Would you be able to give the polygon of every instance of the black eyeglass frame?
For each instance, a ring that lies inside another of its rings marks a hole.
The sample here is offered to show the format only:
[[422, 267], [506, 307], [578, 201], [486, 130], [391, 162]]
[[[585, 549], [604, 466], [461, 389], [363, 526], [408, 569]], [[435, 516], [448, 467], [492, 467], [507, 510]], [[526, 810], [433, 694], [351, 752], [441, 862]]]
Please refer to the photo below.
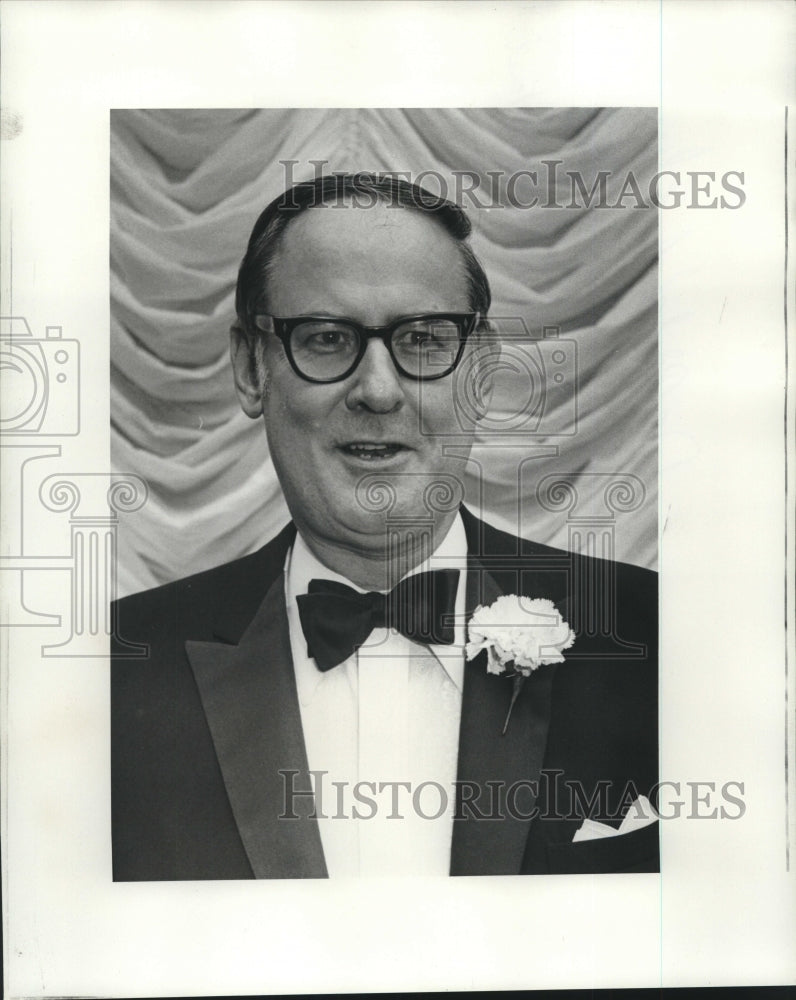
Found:
[[[369, 340], [375, 337], [383, 342], [397, 371], [403, 376], [411, 380], [420, 382], [433, 381], [447, 376], [459, 365], [468, 338], [479, 323], [480, 315], [478, 311], [463, 313], [426, 313], [400, 317], [391, 324], [377, 327], [367, 327], [347, 317], [317, 316], [310, 315], [282, 318], [259, 312], [255, 317], [255, 323], [261, 332], [273, 332], [281, 341], [288, 360], [295, 373], [304, 380], [316, 384], [331, 384], [345, 380], [355, 371], [365, 354]], [[295, 360], [290, 343], [291, 332], [300, 324], [307, 322], [338, 322], [354, 329], [359, 338], [359, 350], [350, 367], [343, 374], [327, 379], [312, 378], [301, 371]], [[458, 350], [452, 364], [443, 371], [430, 375], [417, 375], [405, 370], [394, 355], [391, 339], [394, 332], [399, 326], [421, 320], [448, 321], [455, 322], [461, 332]], [[261, 317], [267, 317], [273, 323], [273, 330], [266, 331], [256, 322]]]

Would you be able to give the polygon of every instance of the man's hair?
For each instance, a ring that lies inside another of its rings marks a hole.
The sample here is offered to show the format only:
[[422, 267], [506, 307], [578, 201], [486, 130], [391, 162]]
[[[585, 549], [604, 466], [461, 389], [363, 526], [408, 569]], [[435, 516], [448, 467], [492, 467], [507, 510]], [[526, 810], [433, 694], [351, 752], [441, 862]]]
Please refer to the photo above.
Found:
[[468, 284], [470, 309], [479, 312], [483, 323], [492, 301], [488, 280], [468, 241], [472, 225], [461, 207], [397, 176], [357, 173], [325, 175], [294, 185], [270, 203], [256, 221], [239, 270], [235, 303], [238, 319], [247, 333], [255, 332], [254, 315], [267, 311], [267, 282], [269, 269], [277, 253], [281, 239], [290, 222], [303, 212], [317, 206], [350, 203], [362, 208], [373, 207], [379, 203], [426, 213], [438, 220], [445, 230], [457, 243], [464, 265]]

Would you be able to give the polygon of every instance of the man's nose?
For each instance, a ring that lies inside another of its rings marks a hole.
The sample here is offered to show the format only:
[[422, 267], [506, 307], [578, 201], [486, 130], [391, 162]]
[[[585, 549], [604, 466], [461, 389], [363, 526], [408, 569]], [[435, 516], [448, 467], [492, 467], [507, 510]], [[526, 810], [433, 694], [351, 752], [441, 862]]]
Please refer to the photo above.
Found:
[[404, 392], [400, 375], [395, 367], [385, 343], [377, 338], [370, 338], [365, 353], [353, 375], [353, 382], [346, 396], [346, 404], [350, 410], [360, 408], [380, 413], [387, 413], [400, 408], [404, 400]]

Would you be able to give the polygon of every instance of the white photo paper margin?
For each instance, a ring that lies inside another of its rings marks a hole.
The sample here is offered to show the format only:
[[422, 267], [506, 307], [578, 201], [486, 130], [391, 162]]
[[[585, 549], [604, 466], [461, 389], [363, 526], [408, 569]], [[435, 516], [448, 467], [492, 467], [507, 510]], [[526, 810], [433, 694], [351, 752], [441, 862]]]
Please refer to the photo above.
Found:
[[[661, 777], [678, 782], [741, 780], [746, 810], [738, 821], [672, 820], [662, 823], [662, 875], [577, 876], [348, 882], [120, 883], [111, 882], [108, 658], [102, 655], [61, 659], [41, 657], [42, 630], [3, 628], [3, 884], [6, 993], [9, 997], [138, 996], [785, 983], [793, 980], [796, 889], [793, 638], [786, 672], [784, 622], [792, 622], [793, 592], [784, 593], [794, 509], [792, 460], [789, 509], [785, 505], [786, 309], [792, 335], [793, 281], [786, 285], [785, 220], [793, 227], [793, 172], [786, 206], [785, 129], [793, 161], [792, 7], [785, 3], [292, 4], [111, 4], [3, 3], [2, 315], [25, 316], [37, 337], [50, 325], [80, 344], [80, 431], [60, 439], [60, 468], [109, 473], [108, 141], [111, 108], [382, 106], [659, 106], [661, 169], [744, 173], [745, 204], [736, 211], [666, 210], [660, 220], [661, 504]], [[8, 474], [16, 455], [3, 454], [3, 554], [19, 517], [35, 517], [42, 546], [63, 550], [59, 523], [26, 502]], [[53, 614], [66, 614], [70, 573], [51, 571], [41, 577]]]

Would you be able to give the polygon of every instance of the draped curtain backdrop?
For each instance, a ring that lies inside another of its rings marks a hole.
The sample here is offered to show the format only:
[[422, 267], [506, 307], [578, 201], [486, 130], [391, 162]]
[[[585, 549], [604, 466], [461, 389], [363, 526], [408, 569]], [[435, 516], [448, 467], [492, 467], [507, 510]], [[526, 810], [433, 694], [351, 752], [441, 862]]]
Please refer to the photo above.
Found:
[[[469, 173], [458, 189], [475, 191], [461, 199], [474, 225], [473, 245], [491, 281], [494, 315], [511, 334], [523, 320], [534, 338], [547, 326], [558, 326], [565, 348], [565, 382], [554, 388], [550, 344], [532, 346], [550, 386], [542, 420], [523, 425], [517, 415], [527, 403], [529, 379], [513, 347], [498, 378], [492, 409], [476, 446], [467, 487], [468, 503], [494, 525], [560, 547], [575, 547], [574, 516], [605, 516], [613, 527], [616, 558], [654, 567], [657, 550], [657, 209], [641, 202], [630, 186], [620, 208], [612, 206], [631, 172], [645, 198], [657, 164], [657, 116], [654, 109], [390, 109], [114, 111], [111, 118], [111, 200], [112, 464], [115, 471], [139, 474], [150, 487], [146, 506], [120, 521], [118, 589], [121, 596], [202, 570], [257, 549], [289, 519], [261, 425], [246, 418], [237, 404], [227, 355], [237, 270], [255, 218], [289, 181], [311, 179], [321, 159], [324, 171], [409, 172], [413, 179], [425, 171], [428, 189], [456, 196], [456, 171]], [[601, 171], [610, 171], [608, 208], [577, 196], [575, 208], [524, 207], [532, 193], [528, 170], [538, 172], [540, 202], [572, 203], [570, 172], [580, 172], [588, 191]], [[536, 492], [555, 474], [577, 485], [577, 509], [571, 509], [572, 494], [541, 498]], [[611, 477], [636, 477], [606, 505], [606, 487]], [[562, 161], [548, 190], [552, 160]]]

